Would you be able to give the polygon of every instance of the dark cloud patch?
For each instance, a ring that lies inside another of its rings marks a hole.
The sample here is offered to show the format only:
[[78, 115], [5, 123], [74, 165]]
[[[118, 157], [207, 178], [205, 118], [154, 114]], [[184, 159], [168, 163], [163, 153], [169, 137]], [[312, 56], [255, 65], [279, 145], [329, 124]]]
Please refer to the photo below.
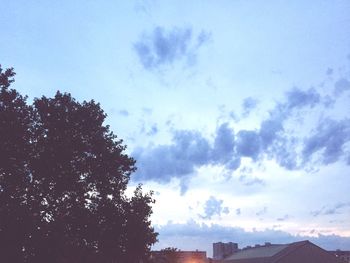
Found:
[[250, 157], [254, 160], [256, 160], [261, 150], [261, 138], [259, 135], [256, 131], [243, 130], [238, 132], [237, 137], [237, 151], [241, 157]]
[[312, 108], [321, 103], [321, 96], [315, 89], [311, 88], [307, 90], [302, 90], [294, 87], [293, 89], [285, 93], [285, 101], [277, 104], [275, 108], [270, 112], [270, 116], [261, 123], [259, 130], [255, 131], [239, 131], [237, 135], [237, 151], [242, 155], [240, 156], [250, 157], [254, 160], [261, 158], [264, 154], [272, 158], [275, 158], [279, 165], [287, 169], [292, 170], [297, 169], [298, 167], [296, 160], [297, 155], [295, 151], [295, 142], [294, 138], [287, 138], [285, 133], [284, 126], [285, 122], [289, 119], [292, 114], [306, 108]]
[[229, 127], [227, 123], [223, 123], [225, 124], [220, 125], [216, 132], [216, 135], [211, 155], [211, 159], [213, 163], [225, 164], [226, 163], [232, 158], [234, 153], [235, 139], [233, 130]]
[[139, 41], [134, 44], [134, 48], [144, 68], [150, 70], [166, 65], [172, 65], [175, 61], [182, 60], [193, 61], [195, 58], [197, 49], [210, 39], [210, 34], [203, 31], [196, 37], [194, 35], [191, 28], [174, 28], [170, 30], [167, 30], [161, 27], [156, 27], [151, 34], [144, 34]]
[[189, 43], [192, 37], [192, 31], [190, 28], [182, 29], [175, 28], [168, 32], [164, 28], [160, 27], [156, 27], [151, 35], [147, 35], [143, 37], [140, 41], [135, 44], [134, 47], [139, 57], [141, 62], [146, 69], [151, 69], [161, 65], [167, 64], [171, 64], [177, 59], [183, 58], [186, 54], [188, 49]]
[[311, 88], [305, 91], [301, 90], [297, 88], [294, 88], [286, 93], [287, 101], [283, 106], [290, 110], [295, 108], [299, 108], [307, 106], [313, 107], [319, 103], [321, 98], [320, 94], [313, 88]]
[[304, 163], [308, 162], [312, 156], [316, 153], [321, 153], [321, 162], [324, 164], [328, 164], [333, 163], [339, 160], [344, 154], [344, 146], [350, 139], [350, 119], [346, 119], [338, 121], [333, 120], [329, 119], [323, 119], [319, 124], [314, 134], [304, 140], [303, 151], [302, 150], [303, 159]]
[[174, 134], [173, 140], [173, 144], [169, 145], [160, 145], [148, 148], [138, 148], [134, 151], [133, 155], [137, 162], [138, 169], [134, 176], [134, 179], [139, 181], [148, 180], [152, 180], [163, 183], [167, 183], [174, 177], [182, 178], [187, 176], [193, 172], [195, 167], [208, 163], [210, 151], [210, 146], [208, 142], [200, 133], [191, 131], [179, 131]]
[[247, 117], [253, 109], [255, 109], [258, 104], [258, 100], [252, 97], [248, 97], [244, 99], [242, 105], [242, 115], [243, 117]]
[[220, 241], [225, 242], [234, 242], [238, 243], [240, 248], [244, 247], [248, 245], [261, 244], [268, 242], [279, 244], [289, 243], [304, 240], [309, 240], [325, 249], [331, 250], [340, 249], [348, 249], [350, 246], [350, 237], [343, 237], [335, 235], [324, 235], [320, 234], [315, 237], [298, 235], [295, 236], [283, 231], [272, 229], [267, 229], [260, 231], [245, 231], [244, 229], [237, 227], [229, 227], [216, 224], [207, 225], [205, 224], [199, 224], [192, 220], [184, 224], [177, 224], [170, 222], [168, 224], [161, 226], [155, 226], [156, 231], [159, 232], [159, 243], [156, 245], [158, 249], [162, 248], [162, 244], [169, 246], [173, 246], [183, 250], [193, 250], [201, 248], [207, 251], [209, 256], [212, 255], [212, 243]]
[[240, 158], [237, 157], [234, 150], [234, 134], [232, 129], [228, 127], [228, 124], [224, 123], [218, 127], [213, 144], [210, 141], [203, 137], [201, 133], [193, 131], [178, 131], [173, 134], [172, 144], [168, 145], [162, 145], [152, 146], [148, 148], [137, 148], [132, 155], [136, 160], [138, 169], [135, 174], [133, 179], [137, 181], [144, 181], [151, 180], [162, 183], [168, 183], [173, 178], [181, 178], [180, 185], [182, 193], [186, 192], [189, 180], [187, 179], [194, 171], [196, 167], [209, 164], [220, 165], [224, 165], [229, 169], [234, 170], [238, 168], [240, 164]]
[[260, 124], [260, 129], [257, 133], [253, 136], [251, 131], [250, 136], [259, 137], [259, 139], [255, 138], [254, 137], [255, 145], [258, 145], [257, 141], [260, 141], [260, 147], [256, 147], [258, 152], [253, 154], [252, 150], [249, 152], [250, 156], [258, 156], [260, 151], [266, 151], [274, 143], [282, 138], [281, 136], [284, 131], [284, 124], [288, 119], [293, 112], [307, 107], [311, 108], [317, 105], [321, 100], [320, 94], [316, 92], [316, 90], [312, 88], [305, 91], [297, 88], [293, 88], [293, 89], [285, 93], [285, 102], [277, 104], [275, 108], [270, 112], [270, 116]]
[[349, 80], [344, 78], [341, 78], [335, 82], [334, 87], [334, 93], [337, 97], [338, 96], [350, 89], [350, 82]]
[[338, 203], [333, 206], [323, 206], [321, 209], [317, 210], [311, 211], [311, 216], [312, 214], [315, 218], [316, 217], [323, 215], [332, 215], [339, 214], [341, 213], [343, 208], [349, 208], [350, 206], [350, 202], [346, 202], [344, 203]]
[[256, 161], [264, 154], [277, 158], [282, 152], [286, 158], [278, 158], [280, 165], [288, 169], [294, 169], [297, 167], [294, 159], [295, 155], [290, 153], [287, 157], [288, 149], [284, 147], [291, 146], [284, 134], [284, 124], [293, 113], [293, 112], [301, 110], [305, 108], [312, 108], [321, 102], [321, 97], [319, 93], [317, 93], [315, 89], [311, 88], [305, 91], [297, 88], [294, 88], [285, 94], [285, 101], [277, 104], [275, 108], [270, 113], [269, 117], [262, 122], [258, 130], [242, 130], [237, 133], [237, 139], [236, 143], [237, 147], [237, 152], [240, 156], [249, 157]]
[[223, 207], [223, 200], [215, 198], [214, 196], [210, 196], [208, 200], [205, 202], [204, 209], [204, 215], [199, 215], [201, 218], [206, 219], [210, 219], [214, 216], [221, 216], [222, 212], [224, 214], [228, 214], [229, 212], [229, 208], [227, 207]]
[[298, 157], [298, 153], [296, 151], [297, 144], [298, 142], [296, 138], [288, 138], [282, 137], [274, 143], [274, 145], [270, 148], [272, 148], [271, 152], [273, 153], [273, 156], [278, 164], [282, 167], [286, 168], [288, 170], [293, 170], [300, 169], [300, 165], [297, 161]]
[[[168, 183], [173, 178], [180, 178], [181, 193], [185, 193], [188, 187], [189, 177], [193, 175], [196, 169], [204, 165], [221, 165], [233, 172], [241, 166], [241, 157], [248, 157], [255, 161], [260, 161], [264, 158], [274, 159], [282, 167], [289, 170], [302, 169], [316, 154], [322, 157], [321, 163], [328, 164], [347, 156], [346, 161], [350, 162], [350, 153], [346, 152], [345, 145], [350, 139], [350, 123], [349, 119], [338, 121], [324, 119], [311, 135], [300, 142], [300, 138], [296, 138], [287, 134], [284, 127], [285, 123], [294, 114], [298, 114], [305, 109], [309, 109], [323, 104], [323, 99], [315, 89], [302, 90], [294, 88], [285, 94], [285, 100], [277, 104], [275, 108], [269, 112], [269, 116], [261, 123], [259, 128], [255, 130], [240, 130], [235, 134], [233, 129], [226, 123], [219, 125], [211, 141], [199, 132], [186, 130], [174, 132], [171, 145], [159, 145], [136, 149], [132, 155], [137, 161], [138, 170], [133, 179], [140, 181], [152, 180], [162, 183]], [[254, 177], [244, 176], [240, 178], [240, 182], [246, 186], [263, 185], [264, 181]], [[157, 128], [153, 127], [152, 133], [157, 132]]]
[[278, 116], [272, 116], [268, 119], [262, 122], [261, 125], [260, 129], [258, 134], [260, 138], [261, 144], [262, 149], [265, 150], [275, 141], [277, 137], [279, 132], [283, 131], [283, 124], [284, 118], [283, 120], [282, 116], [276, 115]]

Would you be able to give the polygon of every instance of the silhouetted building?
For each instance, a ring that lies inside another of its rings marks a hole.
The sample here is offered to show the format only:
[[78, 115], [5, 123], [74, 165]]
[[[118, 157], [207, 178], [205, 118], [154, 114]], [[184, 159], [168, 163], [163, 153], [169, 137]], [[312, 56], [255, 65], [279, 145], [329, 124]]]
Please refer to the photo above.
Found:
[[236, 243], [230, 242], [226, 243], [220, 242], [216, 242], [218, 243], [213, 243], [213, 259], [218, 260], [220, 260], [238, 251], [238, 244]]
[[328, 251], [333, 254], [338, 258], [342, 260], [343, 262], [350, 263], [350, 251], [337, 250], [335, 251]]
[[205, 251], [173, 251], [169, 253], [168, 251], [151, 251], [151, 262], [154, 263], [206, 263], [208, 262], [207, 258], [206, 253]]
[[248, 247], [244, 248], [220, 261], [222, 263], [341, 263], [340, 259], [331, 253], [323, 249], [308, 241], [302, 241], [289, 244], [275, 244], [265, 243], [265, 245], [256, 245], [253, 247]]

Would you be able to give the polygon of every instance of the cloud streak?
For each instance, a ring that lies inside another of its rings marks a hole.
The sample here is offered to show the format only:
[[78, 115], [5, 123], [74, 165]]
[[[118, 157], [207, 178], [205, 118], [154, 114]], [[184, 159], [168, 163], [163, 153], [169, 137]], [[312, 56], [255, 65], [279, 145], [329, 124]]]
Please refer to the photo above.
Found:
[[[136, 149], [133, 155], [137, 161], [139, 169], [134, 178], [139, 181], [152, 180], [162, 183], [167, 183], [173, 178], [181, 178], [182, 189], [187, 189], [187, 184], [197, 168], [206, 165], [220, 165], [231, 171], [235, 171], [240, 167], [242, 158], [247, 157], [256, 162], [261, 161], [265, 158], [273, 159], [282, 167], [288, 170], [305, 169], [311, 160], [315, 159], [323, 166], [343, 159], [350, 165], [350, 154], [346, 147], [350, 139], [350, 119], [334, 120], [327, 118], [321, 119], [314, 130], [305, 138], [298, 138], [291, 136], [285, 129], [285, 125], [292, 116], [297, 116], [310, 109], [317, 107], [324, 107], [323, 98], [315, 89], [302, 90], [294, 88], [285, 93], [284, 101], [279, 103], [269, 112], [269, 116], [262, 121], [258, 129], [250, 130], [239, 130], [236, 134], [227, 122], [219, 125], [214, 135], [214, 141], [204, 137], [200, 132], [183, 130], [174, 132], [172, 144], [154, 146]], [[260, 179], [256, 178], [241, 177], [241, 182], [246, 185], [265, 184]]]
[[350, 202], [345, 202], [347, 203], [338, 203], [333, 206], [329, 207], [325, 206], [324, 205], [321, 209], [312, 211], [311, 214], [315, 217], [317, 217], [323, 215], [331, 215], [340, 214], [342, 209], [350, 207]]

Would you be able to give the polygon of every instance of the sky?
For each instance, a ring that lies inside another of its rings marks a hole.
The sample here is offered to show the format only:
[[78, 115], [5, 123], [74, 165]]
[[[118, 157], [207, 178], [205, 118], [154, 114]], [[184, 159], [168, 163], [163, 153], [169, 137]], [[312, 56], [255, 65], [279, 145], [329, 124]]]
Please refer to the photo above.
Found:
[[106, 122], [127, 146], [127, 153], [136, 159], [138, 170], [131, 178], [130, 191], [140, 182], [146, 191], [153, 190], [156, 201], [153, 207], [152, 223], [159, 235], [159, 241], [153, 248], [177, 247], [182, 250], [206, 250], [211, 257], [213, 242], [237, 242], [240, 247], [266, 242], [285, 243], [307, 239], [326, 249], [350, 249], [350, 2], [345, 0], [291, 1], [220, 1], [137, 1], [81, 1], [0, 0], [1, 11], [0, 18], [0, 62], [3, 68], [14, 67], [17, 74], [13, 87], [32, 100], [43, 95], [53, 97], [57, 90], [68, 92], [79, 101], [95, 99], [108, 115]]

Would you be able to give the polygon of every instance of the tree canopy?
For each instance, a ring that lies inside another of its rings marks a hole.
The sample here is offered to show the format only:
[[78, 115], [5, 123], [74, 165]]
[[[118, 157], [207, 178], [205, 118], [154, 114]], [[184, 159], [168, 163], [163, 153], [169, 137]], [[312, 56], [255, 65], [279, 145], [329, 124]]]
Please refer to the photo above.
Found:
[[79, 103], [70, 94], [58, 92], [53, 98], [44, 97], [35, 99], [33, 103], [29, 105], [25, 96], [10, 88], [15, 73], [12, 68], [3, 71], [0, 65], [0, 252], [0, 257], [8, 262], [99, 262], [103, 263], [116, 262], [147, 262], [151, 245], [155, 243], [157, 235], [151, 225], [150, 216], [152, 212], [151, 206], [154, 201], [151, 193], [143, 193], [141, 186], [137, 187], [132, 196], [128, 197], [125, 192], [131, 175], [136, 169], [134, 160], [124, 153], [126, 146], [104, 123], [106, 116], [99, 104], [92, 101]]

